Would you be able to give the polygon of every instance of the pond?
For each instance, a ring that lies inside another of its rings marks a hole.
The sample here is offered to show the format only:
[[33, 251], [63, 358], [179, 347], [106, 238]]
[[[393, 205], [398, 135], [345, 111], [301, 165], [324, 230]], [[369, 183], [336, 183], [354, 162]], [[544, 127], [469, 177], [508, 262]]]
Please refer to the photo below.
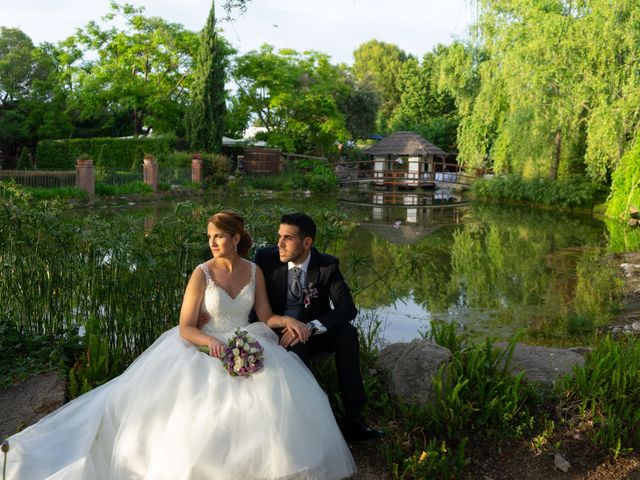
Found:
[[[613, 300], [619, 287], [614, 271], [602, 258], [607, 248], [606, 226], [590, 217], [535, 209], [476, 204], [464, 201], [454, 192], [438, 190], [434, 192], [368, 192], [334, 195], [250, 195], [208, 200], [239, 209], [274, 204], [300, 210], [325, 209], [338, 212], [344, 219], [345, 235], [340, 240], [323, 248], [341, 258], [341, 268], [351, 287], [362, 318], [381, 322], [384, 342], [408, 341], [428, 331], [432, 321], [456, 322], [467, 336], [478, 340], [489, 336], [502, 340], [522, 330], [526, 342], [549, 345], [570, 345], [588, 343], [596, 327], [611, 321]], [[100, 210], [107, 216], [141, 215], [147, 228], [174, 212], [173, 205], [160, 203]]]

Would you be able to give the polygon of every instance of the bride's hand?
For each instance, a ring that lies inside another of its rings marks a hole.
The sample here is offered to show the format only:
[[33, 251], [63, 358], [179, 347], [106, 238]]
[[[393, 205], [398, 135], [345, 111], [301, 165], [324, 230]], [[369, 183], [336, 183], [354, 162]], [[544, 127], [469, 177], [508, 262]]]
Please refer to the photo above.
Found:
[[285, 325], [283, 329], [283, 334], [280, 343], [285, 348], [296, 345], [298, 342], [306, 343], [311, 333], [309, 328], [305, 323], [301, 322], [294, 318], [285, 316], [283, 317]]
[[209, 350], [209, 354], [214, 357], [220, 358], [224, 351], [225, 344], [216, 338], [211, 336], [208, 343]]

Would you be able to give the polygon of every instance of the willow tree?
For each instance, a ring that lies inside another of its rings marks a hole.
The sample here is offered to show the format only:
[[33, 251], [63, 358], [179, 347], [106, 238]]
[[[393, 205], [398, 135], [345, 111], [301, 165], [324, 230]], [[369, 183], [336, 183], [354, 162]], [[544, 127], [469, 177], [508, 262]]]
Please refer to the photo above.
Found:
[[594, 179], [606, 181], [635, 135], [639, 124], [640, 98], [638, 87], [640, 67], [636, 45], [640, 42], [640, 33], [636, 25], [640, 12], [640, 4], [631, 0], [622, 0], [613, 4], [606, 0], [549, 0], [538, 2], [523, 0], [478, 0], [480, 14], [476, 25], [473, 48], [460, 46], [449, 49], [449, 62], [442, 62], [443, 81], [455, 95], [462, 118], [458, 133], [460, 160], [467, 165], [489, 163], [499, 172], [533, 176], [547, 175], [553, 178], [585, 170]]
[[212, 3], [209, 15], [201, 34], [201, 42], [196, 58], [194, 75], [191, 87], [190, 103], [186, 118], [187, 137], [191, 148], [195, 150], [210, 152], [220, 152], [222, 147], [222, 139], [224, 132], [224, 122], [226, 111], [226, 95], [225, 90], [227, 59], [230, 50], [228, 46], [216, 30], [215, 3]]

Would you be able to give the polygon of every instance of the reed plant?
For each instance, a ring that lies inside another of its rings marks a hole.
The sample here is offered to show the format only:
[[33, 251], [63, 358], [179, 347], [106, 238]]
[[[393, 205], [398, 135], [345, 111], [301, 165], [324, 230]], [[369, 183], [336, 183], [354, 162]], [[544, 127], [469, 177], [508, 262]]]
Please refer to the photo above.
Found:
[[640, 448], [640, 378], [640, 339], [632, 336], [625, 336], [617, 339], [607, 335], [587, 357], [583, 366], [576, 367], [572, 375], [565, 377], [558, 387], [562, 400], [562, 407], [567, 420], [577, 424], [588, 432], [595, 444], [611, 454], [614, 459], [623, 454], [629, 453]]
[[423, 404], [397, 402], [394, 418], [396, 429], [389, 437], [385, 449], [385, 455], [395, 478], [456, 478], [468, 462], [464, 452], [469, 438], [480, 436], [491, 439], [521, 438], [534, 431], [537, 426], [536, 416], [540, 411], [541, 397], [534, 388], [524, 381], [521, 374], [513, 375], [510, 371], [510, 360], [518, 337], [513, 338], [505, 347], [497, 348], [490, 339], [480, 344], [470, 346], [458, 332], [456, 324], [434, 322], [430, 331], [423, 335], [451, 349], [452, 357], [432, 379], [433, 396]]

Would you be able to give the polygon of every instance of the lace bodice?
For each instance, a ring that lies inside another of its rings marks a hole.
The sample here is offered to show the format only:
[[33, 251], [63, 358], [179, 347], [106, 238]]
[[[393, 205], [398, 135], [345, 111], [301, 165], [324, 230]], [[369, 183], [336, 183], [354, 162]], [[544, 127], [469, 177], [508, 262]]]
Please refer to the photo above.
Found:
[[255, 275], [256, 265], [251, 262], [251, 273], [249, 281], [235, 298], [231, 297], [224, 289], [217, 285], [208, 268], [205, 264], [201, 264], [197, 267], [202, 269], [206, 278], [206, 287], [201, 309], [209, 315], [210, 321], [201, 329], [204, 333], [212, 335], [218, 332], [231, 331], [238, 327], [246, 326], [249, 322], [249, 315], [254, 303], [255, 291]]

